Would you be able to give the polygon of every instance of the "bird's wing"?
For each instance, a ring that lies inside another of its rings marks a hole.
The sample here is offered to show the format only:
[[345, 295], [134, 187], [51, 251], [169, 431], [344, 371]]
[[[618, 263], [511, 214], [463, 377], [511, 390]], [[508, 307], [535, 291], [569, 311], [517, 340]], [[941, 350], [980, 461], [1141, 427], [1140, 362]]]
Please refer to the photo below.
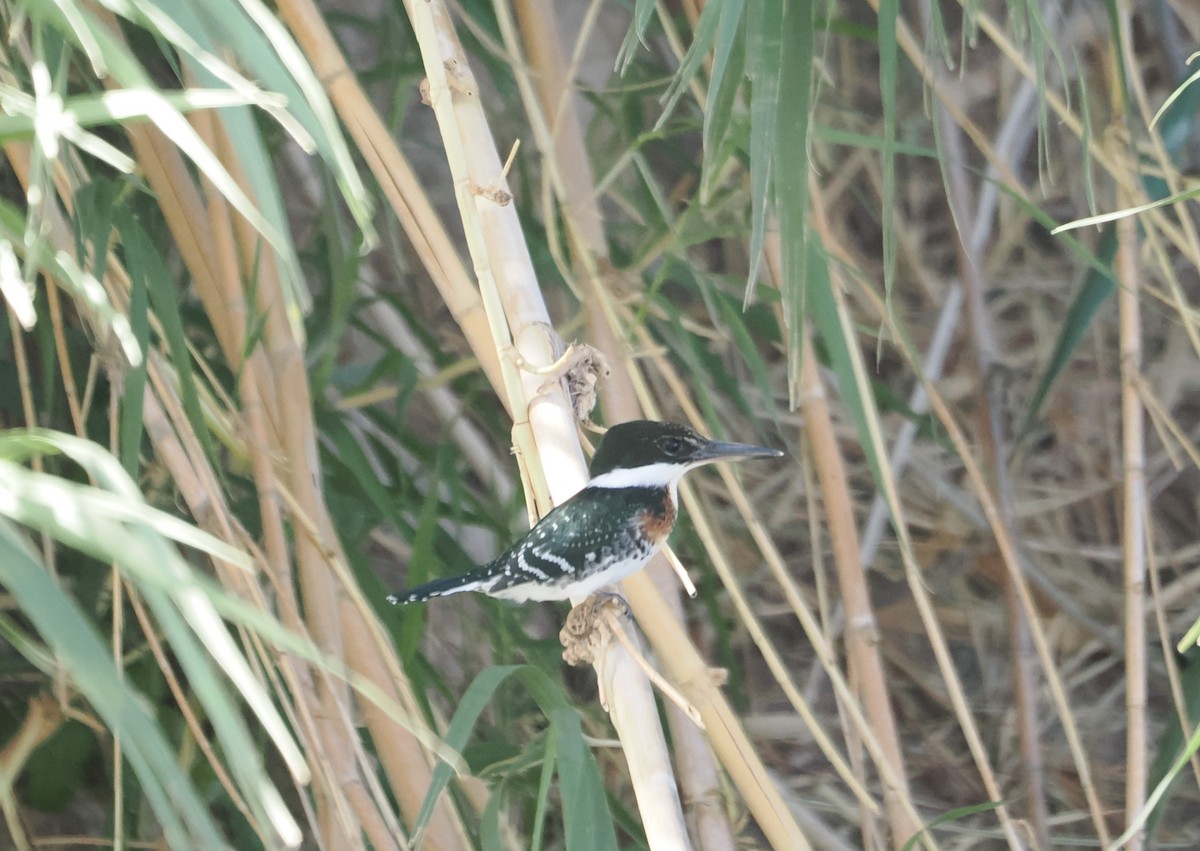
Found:
[[601, 503], [586, 488], [555, 508], [528, 532], [499, 556], [487, 564], [463, 575], [434, 580], [389, 596], [388, 602], [401, 605], [469, 591], [492, 593], [528, 583], [544, 583], [550, 587], [570, 578], [570, 566], [577, 554], [596, 544], [597, 534], [595, 520], [603, 514]]
[[525, 535], [488, 564], [461, 576], [436, 580], [388, 597], [390, 603], [403, 604], [469, 591], [520, 600], [535, 599], [543, 600], [564, 599], [568, 596], [564, 589], [601, 565], [611, 562], [620, 552], [632, 553], [647, 544], [636, 539], [631, 516], [624, 501], [628, 497], [617, 489], [585, 488], [550, 512]]
[[622, 509], [620, 495], [611, 489], [585, 488], [549, 513], [522, 538], [487, 566], [494, 577], [484, 592], [497, 596], [524, 596], [505, 592], [523, 585], [544, 586], [546, 590], [538, 598], [555, 599], [554, 588], [570, 585], [596, 565], [611, 560], [615, 548], [628, 549], [633, 546], [633, 528], [628, 512]]

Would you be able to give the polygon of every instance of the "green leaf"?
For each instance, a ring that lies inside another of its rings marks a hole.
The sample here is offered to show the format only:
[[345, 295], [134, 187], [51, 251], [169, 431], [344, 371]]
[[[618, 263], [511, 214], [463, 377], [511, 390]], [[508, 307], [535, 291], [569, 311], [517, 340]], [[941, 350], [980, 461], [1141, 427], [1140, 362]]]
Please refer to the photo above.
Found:
[[871, 422], [877, 418], [874, 411], [874, 400], [870, 395], [870, 384], [866, 381], [860, 383], [855, 365], [855, 354], [852, 349], [856, 342], [847, 332], [834, 297], [825, 257], [820, 251], [811, 251], [809, 258], [809, 294], [814, 320], [838, 381], [839, 393], [852, 415], [859, 437], [860, 445], [870, 467], [874, 480], [878, 483], [882, 482], [883, 464], [872, 436]]
[[566, 708], [557, 708], [550, 713], [550, 719], [558, 738], [558, 745], [556, 761], [566, 835], [566, 847], [572, 851], [588, 849], [607, 851], [618, 847], [605, 792], [596, 763], [584, 741], [578, 711]]
[[[67, 8], [47, 3], [29, 7], [38, 20], [52, 26], [87, 51], [94, 64], [105, 69], [122, 88], [137, 90], [138, 107], [195, 165], [213, 185], [277, 251], [285, 250], [284, 231], [264, 217], [258, 208], [175, 105], [155, 86], [138, 58], [85, 8]], [[226, 82], [236, 85], [239, 91], [249, 93], [262, 91], [222, 63], [208, 63], [208, 68], [221, 67]], [[134, 23], [145, 24], [148, 16], [154, 19], [160, 34], [169, 21], [155, 4], [147, 3], [141, 6]], [[168, 29], [175, 37], [174, 43], [182, 49], [193, 46], [183, 27]], [[120, 0], [109, 0], [109, 7], [118, 14], [133, 15], [134, 6]]]
[[882, 157], [881, 217], [883, 250], [883, 272], [886, 304], [890, 305], [891, 294], [895, 276], [897, 239], [895, 223], [896, 215], [896, 183], [895, 179], [896, 145], [898, 62], [897, 21], [899, 14], [899, 0], [880, 0], [877, 16], [879, 23], [878, 40], [880, 61], [879, 78], [884, 131]]
[[504, 784], [500, 782], [492, 791], [480, 819], [480, 843], [484, 851], [504, 851], [507, 847], [503, 840], [500, 822], [501, 806], [503, 798]]
[[[373, 204], [343, 137], [339, 121], [312, 67], [276, 13], [260, 0], [191, 0], [190, 7], [204, 13], [211, 22], [220, 28], [215, 43], [223, 48], [233, 43], [240, 61], [253, 70], [256, 77], [287, 97], [290, 110], [311, 134], [324, 158], [330, 165], [345, 202], [363, 236], [363, 251], [370, 249], [377, 239], [372, 222]], [[238, 18], [243, 15], [251, 20], [252, 26], [244, 26]], [[264, 171], [264, 178], [272, 172]]]
[[[443, 739], [446, 746], [458, 752], [464, 750], [478, 719], [499, 687], [512, 675], [518, 676], [551, 722], [551, 730], [547, 735], [556, 745], [555, 763], [558, 774], [568, 849], [613, 849], [617, 847], [613, 821], [594, 758], [583, 739], [577, 710], [570, 706], [560, 686], [541, 671], [528, 665], [490, 667], [479, 673], [464, 693]], [[412, 830], [412, 845], [417, 845], [432, 816], [438, 800], [451, 779], [452, 771], [444, 761], [434, 769], [432, 781]]]
[[227, 683], [236, 688], [274, 743], [295, 777], [303, 783], [309, 770], [283, 719], [219, 616], [210, 588], [163, 538], [161, 528], [181, 528], [182, 536], [215, 552], [237, 552], [209, 535], [145, 506], [135, 483], [112, 456], [90, 441], [42, 429], [0, 434], [0, 453], [32, 449], [65, 453], [86, 468], [100, 487], [79, 485], [5, 461], [0, 462], [0, 478], [8, 495], [0, 507], [9, 517], [118, 567], [137, 583], [223, 745], [230, 770], [246, 794], [246, 801], [258, 823], [273, 826], [286, 845], [300, 840], [300, 832], [264, 768], [261, 753], [249, 731], [241, 711], [228, 694]]
[[208, 458], [216, 458], [216, 453], [201, 403], [189, 348], [179, 307], [180, 293], [156, 244], [127, 205], [122, 205], [116, 212], [116, 225], [123, 250], [124, 261], [132, 279], [144, 282], [151, 305], [161, 326], [170, 355], [169, 362], [175, 372], [185, 413]]
[[972, 815], [991, 811], [1005, 805], [1007, 801], [989, 802], [955, 808], [928, 822], [904, 844], [901, 851], [913, 851], [922, 836], [937, 826], [962, 819]]
[[[840, 128], [817, 124], [813, 128], [812, 132], [815, 139], [832, 144], [883, 152], [885, 143], [878, 137]], [[895, 141], [893, 150], [898, 154], [936, 159], [938, 155], [936, 150], [923, 145]]]
[[1158, 787], [1164, 780], [1168, 781], [1165, 792], [1146, 818], [1147, 841], [1152, 841], [1158, 824], [1179, 787], [1179, 774], [1171, 774], [1172, 765], [1183, 748], [1185, 732], [1192, 728], [1200, 712], [1200, 655], [1193, 647], [1189, 652], [1176, 655], [1185, 716], [1181, 718], [1176, 708], [1172, 710], [1162, 732], [1155, 743], [1153, 760], [1147, 777], [1147, 792]]
[[[1082, 341], [1094, 317], [1115, 290], [1115, 282], [1110, 273], [1091, 267], [1085, 277], [1083, 285], [1072, 302], [1062, 323], [1051, 356], [1042, 373], [1030, 403], [1025, 420], [1023, 433], [1027, 433], [1033, 426], [1052, 387], [1069, 365], [1077, 348]], [[1102, 233], [1097, 249], [1097, 259], [1101, 264], [1110, 265], [1116, 253], [1116, 229], [1109, 227]]]
[[1166, 206], [1171, 206], [1200, 197], [1200, 187], [1180, 191], [1165, 197], [1159, 197], [1150, 202], [1132, 207], [1086, 217], [1063, 224], [1054, 229], [1051, 233], [1056, 234], [1071, 230], [1096, 225], [1103, 224]]
[[727, 156], [724, 142], [731, 129], [734, 107], [744, 79], [745, 43], [745, 23], [743, 17], [744, 0], [725, 0], [720, 4], [720, 14], [715, 39], [709, 101], [704, 113], [703, 144], [705, 155], [702, 172], [700, 196], [706, 202], [713, 188], [713, 182], [722, 172]]
[[802, 326], [807, 312], [810, 266], [810, 236], [805, 224], [809, 201], [809, 136], [812, 105], [812, 71], [815, 61], [814, 5], [812, 0], [785, 3], [781, 26], [783, 50], [781, 54], [779, 104], [774, 144], [775, 178], [775, 200], [779, 223], [783, 276], [782, 289], [787, 336], [789, 395], [794, 404], [798, 389]]
[[[411, 586], [426, 581], [430, 576], [430, 566], [439, 563], [435, 554], [434, 544], [439, 522], [439, 483], [450, 478], [448, 470], [451, 459], [449, 443], [443, 443], [439, 449], [436, 462], [433, 466], [434, 476], [428, 483], [426, 493], [416, 520], [407, 583]], [[422, 612], [415, 612], [413, 617], [403, 618], [401, 625], [401, 642], [399, 648], [404, 658], [411, 658], [419, 644], [424, 620]]]
[[[20, 523], [53, 529], [67, 537], [74, 546], [104, 561], [111, 561], [112, 545], [106, 539], [93, 539], [100, 523], [137, 524], [211, 555], [233, 566], [251, 570], [251, 562], [245, 553], [180, 519], [145, 504], [134, 484], [117, 461], [99, 446], [81, 438], [41, 429], [0, 431], [0, 467], [4, 472], [0, 479], [13, 501], [2, 510]], [[49, 474], [32, 472], [12, 462], [38, 455], [60, 454], [69, 455], [101, 484], [98, 488], [77, 484]]]
[[22, 796], [23, 801], [43, 811], [57, 811], [66, 806], [79, 788], [83, 780], [85, 764], [97, 754], [97, 743], [95, 734], [79, 721], [67, 720], [32, 753], [23, 771]]
[[618, 52], [615, 67], [622, 76], [627, 71], [637, 49], [638, 44], [644, 44], [645, 32], [651, 18], [657, 8], [657, 0], [637, 0], [634, 10], [633, 20]]
[[[124, 383], [120, 409], [120, 457], [125, 470], [131, 478], [137, 477], [139, 467], [139, 457], [143, 434], [144, 397], [147, 375], [147, 362], [143, 361], [128, 368], [121, 379]], [[148, 283], [143, 275], [130, 268], [130, 293], [129, 316], [134, 337], [141, 351], [148, 351], [149, 334]]]
[[751, 234], [749, 252], [750, 265], [744, 301], [747, 305], [753, 300], [762, 258], [766, 224], [771, 203], [780, 89], [781, 91], [783, 3], [766, 0], [752, 0], [747, 13], [747, 72], [751, 82], [750, 168], [751, 186]]
[[[743, 361], [749, 369], [759, 392], [760, 398], [771, 419], [776, 419], [777, 413], [771, 380], [767, 365], [760, 354], [758, 347], [745, 322], [744, 315], [736, 311], [728, 301], [722, 300], [721, 305], [723, 321], [732, 341], [742, 356]], [[743, 397], [742, 393], [737, 393], [735, 397]]]
[[[463, 750], [481, 714], [490, 702], [492, 696], [502, 683], [518, 670], [520, 666], [494, 666], [483, 670], [475, 678], [459, 700], [458, 707], [443, 738], [444, 745], [458, 752]], [[448, 764], [442, 761], [435, 767], [430, 784], [417, 817], [411, 828], [411, 844], [416, 847], [429, 823], [439, 799], [452, 778], [453, 772]]]
[[704, 5], [692, 36], [692, 41], [663, 99], [664, 105], [654, 129], [661, 129], [673, 111], [679, 99], [698, 72], [712, 45], [724, 7], [735, 3], [740, 5], [740, 0], [720, 0], [720, 2], [709, 2]]
[[[79, 127], [92, 127], [148, 120], [152, 117], [150, 111], [156, 104], [155, 95], [163, 98], [181, 113], [253, 105], [281, 108], [286, 104], [286, 98], [266, 91], [258, 94], [219, 89], [190, 88], [178, 91], [149, 91], [135, 87], [74, 96], [63, 99], [62, 116]], [[25, 92], [10, 90], [3, 95], [3, 102], [8, 112], [0, 117], [0, 142], [31, 138], [35, 131], [35, 100]], [[68, 140], [75, 141], [72, 136], [67, 135]]]
[[541, 767], [531, 833], [531, 851], [540, 851], [545, 837], [545, 822], [548, 811], [555, 763], [558, 754], [559, 730], [557, 725], [552, 724], [546, 732]]
[[[228, 50], [264, 84], [282, 94], [288, 110], [271, 112], [308, 151], [314, 147], [332, 167], [343, 196], [368, 245], [376, 241], [371, 218], [371, 202], [348, 153], [331, 105], [298, 48], [272, 15], [263, 16], [261, 4], [247, 0], [214, 0], [197, 4], [194, 0], [155, 0], [161, 11], [156, 18], [167, 40], [178, 44], [196, 80], [213, 87], [230, 78], [216, 56]], [[218, 116], [229, 136], [243, 174], [265, 219], [285, 235], [290, 231], [272, 161], [252, 111], [242, 108], [222, 110]], [[311, 298], [291, 238], [274, 247], [288, 301], [288, 313], [294, 334], [303, 339], [302, 316], [311, 309]], [[178, 38], [179, 31], [187, 32], [188, 39]]]
[[[1096, 314], [1116, 289], [1110, 268], [1116, 253], [1116, 235], [1113, 228], [1107, 226], [1101, 232], [1094, 255], [1084, 251], [1077, 241], [1067, 240], [1066, 245], [1089, 264], [1089, 270], [1063, 324], [1050, 359], [1040, 379], [1025, 418], [1024, 433], [1031, 429], [1053, 385], [1069, 364], [1075, 351]], [[1161, 133], [1169, 154], [1176, 155], [1192, 134], [1196, 109], [1200, 102], [1200, 87], [1190, 86], [1162, 117]], [[1168, 188], [1157, 176], [1143, 175], [1143, 183], [1151, 202], [1141, 207], [1081, 220], [1054, 228], [1043, 211], [1029, 204], [1021, 206], [1060, 237], [1066, 237], [1068, 229], [1081, 227], [1085, 223], [1103, 222], [1193, 197], [1194, 192], [1167, 197]], [[1092, 134], [1087, 92], [1083, 91], [1080, 98], [1086, 143]], [[1112, 0], [1106, 3], [1113, 29], [1114, 44], [1121, 45], [1116, 7]], [[1085, 144], [1085, 183], [1091, 208], [1090, 145]], [[1122, 87], [1126, 86], [1125, 68], [1118, 65]]]
[[[144, 793], [162, 827], [167, 843], [179, 848], [224, 847], [206, 804], [178, 765], [171, 746], [137, 694], [121, 678], [103, 640], [96, 632], [87, 615], [72, 598], [65, 594], [35, 557], [11, 523], [0, 517], [0, 583], [15, 600], [23, 614], [53, 650], [56, 663], [68, 672], [76, 688], [83, 694], [114, 735], [121, 739], [125, 756], [139, 778]], [[47, 663], [18, 640], [12, 629], [4, 629], [5, 637], [34, 664]]]
[[[89, 311], [95, 322], [112, 333], [129, 363], [136, 364], [141, 362], [143, 355], [127, 317], [114, 308], [105, 290], [96, 277], [80, 268], [73, 257], [65, 251], [52, 252], [45, 250], [36, 252], [39, 266], [48, 275], [64, 286], [76, 300], [80, 309]], [[9, 202], [0, 199], [0, 240], [7, 239], [14, 247], [21, 246], [30, 247], [26, 240], [25, 231], [29, 223], [23, 211]], [[26, 262], [32, 256], [27, 253]]]
[[1200, 724], [1193, 727], [1188, 740], [1166, 773], [1151, 790], [1142, 807], [1132, 818], [1125, 832], [1113, 842], [1112, 847], [1119, 847], [1127, 843], [1132, 836], [1142, 830], [1149, 816], [1156, 811], [1160, 803], [1168, 793], [1177, 778], [1184, 770], [1190, 761], [1200, 750]]

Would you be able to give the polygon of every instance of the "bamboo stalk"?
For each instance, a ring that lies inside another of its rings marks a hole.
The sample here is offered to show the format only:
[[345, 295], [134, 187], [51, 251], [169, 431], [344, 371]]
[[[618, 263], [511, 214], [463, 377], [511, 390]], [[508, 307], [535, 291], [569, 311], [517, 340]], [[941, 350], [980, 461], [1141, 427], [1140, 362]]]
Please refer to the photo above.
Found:
[[[957, 673], [947, 642], [920, 574], [898, 490], [887, 466], [880, 468], [882, 488], [892, 514], [905, 570], [905, 576], [954, 709], [956, 717], [990, 800], [999, 803], [1003, 796], [977, 724], [974, 719], [960, 678]], [[813, 199], [812, 221], [824, 249], [839, 258], [844, 258], [844, 253], [830, 227], [821, 202], [821, 193], [814, 177], [809, 175]], [[844, 284], [838, 266], [831, 264], [829, 268], [831, 290], [843, 334], [847, 340], [854, 340], [854, 335], [845, 302]], [[1021, 848], [1022, 844], [1005, 806], [997, 805], [996, 812], [1010, 847]], [[886, 457], [877, 414], [872, 411], [867, 420], [871, 440], [878, 458]], [[866, 386], [866, 371], [857, 347], [848, 347], [856, 380], [861, 388]], [[1010, 543], [1000, 523], [997, 508], [992, 504], [995, 513], [989, 515], [999, 540]], [[870, 406], [872, 398], [870, 392], [860, 392], [860, 397]], [[890, 319], [890, 312], [880, 305], [881, 315]], [[975, 486], [985, 489], [981, 478]], [[971, 464], [971, 459], [963, 458], [964, 464]]]
[[[188, 451], [184, 451], [174, 431], [165, 418], [156, 391], [169, 401], [174, 399], [174, 386], [167, 377], [155, 350], [146, 353], [149, 382], [145, 394], [144, 416], [147, 434], [168, 468], [198, 523], [222, 538], [235, 544], [239, 542], [228, 516], [216, 480], [194, 436]], [[130, 286], [129, 279], [118, 259], [112, 256], [109, 260], [103, 282], [114, 307], [127, 311]], [[76, 241], [59, 210], [55, 208], [48, 217], [48, 236], [57, 249], [74, 255]], [[255, 596], [257, 590], [241, 571], [226, 571], [218, 561], [216, 567], [225, 582], [265, 607], [261, 594]], [[64, 207], [70, 212], [74, 189], [63, 172], [59, 177], [58, 185]], [[309, 772], [307, 766], [288, 763], [298, 788], [309, 782]], [[190, 434], [190, 426], [180, 404], [176, 405], [174, 419], [181, 436]], [[20, 153], [9, 148], [10, 160], [17, 166], [18, 174], [24, 180], [22, 165], [27, 161]], [[287, 712], [288, 695], [279, 693]], [[263, 841], [274, 842], [277, 838], [268, 836]], [[214, 771], [220, 773], [222, 767], [214, 765]], [[294, 831], [295, 825], [284, 827]]]
[[[1055, 665], [1048, 636], [1032, 615], [1037, 610], [1029, 584], [1022, 573], [1015, 543], [1001, 521], [1001, 514], [981, 469], [971, 454], [971, 444], [955, 419], [941, 393], [919, 370], [919, 355], [902, 346], [903, 352], [928, 394], [931, 410], [944, 428], [966, 473], [994, 537], [1001, 559], [1013, 582], [1013, 588], [1030, 621], [1034, 646], [1046, 677], [1049, 691], [1057, 710], [1088, 807], [1089, 816], [1102, 844], [1107, 845], [1109, 837], [1086, 751], [1072, 713], [1062, 677]], [[966, 718], [973, 732], [967, 736], [980, 774], [991, 795], [998, 795], [994, 772], [985, 760], [974, 722], [969, 720], [966, 703], [957, 676], [953, 676], [951, 695], [960, 724]], [[919, 576], [914, 576], [910, 585], [922, 609], [922, 617], [935, 649], [944, 645], [945, 639], [927, 607], [927, 593], [921, 585]], [[996, 811], [1012, 847], [1021, 847], [1016, 834], [1010, 832], [1009, 816], [1005, 808], [999, 806]], [[828, 230], [821, 235], [826, 248], [843, 260], [849, 260]], [[889, 312], [881, 312], [888, 327], [900, 340], [904, 335]], [[909, 569], [911, 541], [905, 540], [901, 552]], [[859, 290], [864, 297], [878, 300], [877, 307], [882, 311], [882, 300], [871, 290]], [[939, 663], [946, 678], [948, 657], [939, 652]], [[897, 530], [904, 529], [902, 521], [897, 518]], [[888, 499], [895, 499], [894, 490]]]
[[[547, 380], [535, 371], [556, 361], [557, 346], [515, 211], [504, 199], [508, 192], [501, 165], [468, 63], [445, 7], [439, 2], [407, 2], [429, 80], [429, 91], [455, 184], [455, 192], [493, 338], [500, 357], [500, 371], [514, 417], [514, 438], [527, 483], [533, 486], [535, 509], [539, 515], [576, 492], [586, 481], [586, 470], [575, 432], [573, 413], [560, 379]], [[651, 686], [620, 643], [608, 643], [596, 661], [597, 674], [609, 699], [609, 714], [624, 745], [631, 778], [651, 848], [685, 848], [689, 845]], [[518, 370], [513, 358], [504, 355], [511, 346], [529, 369]]]
[[[360, 151], [415, 251], [480, 362], [493, 387], [502, 387], [500, 364], [491, 338], [481, 297], [459, 255], [458, 249], [420, 186], [415, 173], [358, 82], [321, 15], [312, 0], [281, 0], [278, 10], [323, 83], [338, 114]], [[501, 393], [501, 401], [507, 403], [507, 398]]]
[[802, 368], [803, 405], [808, 434], [820, 484], [826, 499], [825, 506], [846, 620], [846, 646], [852, 677], [862, 694], [867, 715], [880, 744], [882, 755], [891, 769], [892, 780], [884, 783], [884, 802], [893, 847], [901, 847], [920, 829], [920, 822], [914, 819], [904, 804], [910, 797], [896, 724], [878, 647], [880, 636], [859, 556], [858, 540], [843, 462], [834, 431], [825, 390], [819, 374], [810, 331], [806, 328], [803, 335]]
[[[705, 730], [719, 762], [729, 774], [763, 831], [777, 847], [807, 847], [803, 833], [717, 684], [707, 675], [704, 661], [679, 623], [669, 617], [661, 596], [644, 574], [635, 575], [622, 583], [635, 616], [672, 679], [703, 716]], [[788, 696], [808, 724], [822, 750], [859, 799], [869, 808], [874, 806], [870, 794], [855, 780], [795, 688], [789, 690], [790, 678], [733, 578], [728, 560], [716, 543], [686, 479], [679, 490], [687, 510], [706, 540], [707, 555], [736, 603], [742, 618]], [[632, 328], [640, 347], [652, 349], [646, 327], [632, 320], [628, 306], [618, 306], [606, 283], [599, 282], [594, 293], [610, 328]], [[661, 354], [653, 355], [654, 363], [667, 381], [689, 421], [699, 426], [700, 416], [681, 379]], [[660, 409], [638, 369], [629, 371], [642, 409], [651, 418], [661, 417]], [[743, 507], [742, 516], [755, 532], [758, 525], [739, 482], [718, 464], [731, 497]], [[825, 649], [814, 619], [801, 621], [824, 663], [836, 674], [831, 654]], [[781, 576], [787, 573], [776, 551], [773, 566]]]
[[[976, 356], [980, 384], [981, 444], [996, 487], [998, 504], [1007, 527], [1013, 528], [1013, 490], [1009, 466], [1010, 452], [1004, 394], [1000, 379], [1002, 366], [998, 358], [996, 336], [986, 302], [987, 282], [984, 277], [984, 265], [971, 236], [982, 224], [973, 220], [961, 131], [939, 103], [935, 119], [941, 126], [951, 219], [959, 225], [956, 242], [959, 271], [965, 287], [972, 346]], [[1036, 661], [1030, 633], [1031, 626], [1007, 575], [1001, 578], [1008, 615], [1012, 652], [1014, 695], [1030, 826], [1037, 847], [1049, 847], [1050, 837], [1039, 719]]]
[[[567, 232], [572, 264], [566, 271], [583, 280], [575, 289], [594, 292], [602, 285], [602, 269], [611, 268], [593, 169], [585, 147], [574, 88], [575, 72], [591, 27], [581, 25], [570, 65], [564, 60], [554, 6], [544, 0], [521, 0], [515, 4], [520, 24], [520, 34], [530, 73], [524, 73], [525, 63], [514, 63], [526, 108], [544, 159], [543, 166], [554, 189]], [[666, 706], [683, 807], [697, 847], [706, 851], [733, 851], [733, 831], [724, 805], [717, 766], [703, 731], [673, 702]], [[594, 297], [584, 301], [590, 343], [607, 355], [611, 369], [600, 401], [608, 423], [618, 423], [643, 416], [631, 376], [634, 367], [628, 345], [619, 338]], [[646, 570], [670, 612], [671, 619], [683, 627], [684, 611], [678, 584], [664, 556], [654, 557]], [[494, 4], [509, 50], [517, 51], [506, 2]], [[587, 20], [592, 21], [601, 4], [592, 2]], [[555, 222], [555, 210], [545, 209], [544, 221]]]
[[[1131, 216], [1118, 221], [1119, 246], [1116, 267], [1119, 284], [1117, 293], [1120, 341], [1122, 448], [1124, 486], [1123, 493], [1122, 555], [1124, 578], [1125, 679], [1126, 731], [1125, 816], [1127, 826], [1140, 814], [1145, 800], [1148, 779], [1146, 604], [1146, 501], [1144, 416], [1139, 389], [1142, 351], [1141, 339], [1140, 280], [1137, 223]], [[1127, 839], [1126, 848], [1137, 851], [1145, 847], [1144, 831], [1139, 830]]]

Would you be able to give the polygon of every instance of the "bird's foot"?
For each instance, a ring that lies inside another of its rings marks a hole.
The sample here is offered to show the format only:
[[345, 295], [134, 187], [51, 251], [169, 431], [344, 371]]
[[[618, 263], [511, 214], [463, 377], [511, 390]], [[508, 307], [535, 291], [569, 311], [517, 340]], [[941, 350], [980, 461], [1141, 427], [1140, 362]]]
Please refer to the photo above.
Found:
[[563, 657], [566, 662], [574, 666], [582, 666], [592, 664], [598, 651], [611, 639], [610, 628], [604, 614], [610, 611], [619, 619], [627, 617], [629, 613], [629, 606], [620, 594], [608, 591], [601, 591], [593, 594], [572, 609], [569, 613], [559, 635], [564, 648]]
[[[624, 619], [630, 618], [631, 612], [626, 600], [618, 593], [602, 591], [593, 594], [571, 610], [560, 633], [560, 640], [564, 647], [563, 659], [570, 664], [578, 666], [592, 664], [606, 645], [615, 637], [624, 647], [632, 660], [653, 684], [701, 729], [705, 726], [699, 711], [673, 686], [662, 677], [644, 657], [637, 642], [625, 629]], [[608, 703], [604, 688], [604, 678], [600, 678], [600, 703], [607, 711]], [[714, 678], [718, 683], [723, 683], [722, 672], [717, 672]], [[631, 618], [627, 625], [632, 626]]]

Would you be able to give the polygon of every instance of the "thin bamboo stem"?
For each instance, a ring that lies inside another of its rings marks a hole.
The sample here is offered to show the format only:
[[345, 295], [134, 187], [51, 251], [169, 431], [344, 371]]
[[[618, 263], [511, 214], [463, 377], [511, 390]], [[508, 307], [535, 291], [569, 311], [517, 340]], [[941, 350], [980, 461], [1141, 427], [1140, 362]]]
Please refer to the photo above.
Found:
[[[1125, 816], [1127, 826], [1141, 813], [1147, 791], [1148, 770], [1146, 636], [1146, 541], [1145, 510], [1146, 502], [1144, 414], [1139, 391], [1142, 350], [1141, 338], [1140, 281], [1137, 223], [1131, 216], [1118, 221], [1119, 246], [1116, 267], [1119, 284], [1117, 295], [1121, 359], [1121, 408], [1123, 475], [1124, 480], [1122, 545], [1124, 584], [1126, 726]], [[1140, 830], [1127, 839], [1126, 848], [1137, 851], [1144, 847], [1144, 832]]]
[[[957, 673], [944, 632], [938, 620], [915, 558], [913, 546], [896, 484], [885, 465], [881, 470], [881, 484], [891, 512], [905, 570], [905, 576], [959, 724], [990, 800], [999, 803], [1003, 796], [983, 740], [970, 708], [961, 680]], [[815, 202], [812, 207], [812, 221], [824, 249], [836, 257], [845, 259], [845, 253], [831, 229], [821, 202], [821, 190], [814, 177], [810, 175], [811, 192]], [[847, 341], [855, 338], [845, 302], [844, 284], [838, 266], [830, 264], [831, 289], [842, 333]], [[860, 398], [869, 406], [873, 397], [867, 388], [866, 372], [860, 352], [854, 345], [848, 347]], [[1006, 807], [998, 804], [996, 812], [1010, 847], [1018, 850], [1022, 845]], [[885, 458], [885, 448], [879, 429], [878, 415], [873, 412], [866, 419], [870, 440], [878, 457]], [[880, 314], [889, 319], [891, 313], [879, 304]], [[989, 518], [999, 524], [998, 512]]]
[[[984, 225], [972, 218], [973, 200], [968, 180], [962, 133], [942, 105], [938, 104], [935, 119], [940, 125], [951, 218], [960, 228], [956, 240], [959, 274], [964, 283], [971, 344], [974, 349], [982, 391], [979, 395], [982, 449], [996, 486], [997, 500], [1005, 524], [1012, 529], [1013, 488], [1009, 469], [1010, 437], [1006, 431], [1005, 396], [993, 320], [986, 303], [987, 288], [983, 259], [974, 236]], [[1038, 707], [1037, 674], [1029, 621], [1007, 576], [1003, 576], [1004, 596], [1008, 611], [1016, 713], [1026, 791], [1028, 820], [1037, 847], [1049, 847], [1050, 841]]]
[[846, 618], [846, 647], [852, 677], [862, 695], [868, 719], [879, 742], [881, 755], [890, 768], [890, 778], [884, 782], [884, 802], [893, 847], [900, 848], [920, 829], [921, 823], [912, 817], [906, 803], [910, 797], [902, 752], [879, 650], [880, 635], [859, 556], [858, 540], [844, 467], [834, 430], [825, 390], [819, 374], [810, 330], [804, 330], [801, 367], [802, 399], [812, 452], [825, 502], [833, 551]]
[[[544, 168], [566, 226], [573, 265], [563, 271], [584, 279], [575, 289], [594, 292], [601, 285], [602, 269], [610, 267], [594, 173], [586, 149], [574, 91], [575, 72], [590, 29], [586, 24], [580, 27], [569, 67], [563, 56], [554, 6], [544, 0], [521, 0], [515, 4], [520, 24], [521, 42], [529, 62], [530, 74], [523, 74], [523, 66], [514, 62], [528, 114], [545, 159]], [[733, 851], [733, 830], [723, 805], [719, 773], [704, 733], [673, 703], [666, 710], [671, 729], [682, 803], [698, 848], [704, 851]], [[607, 423], [616, 423], [642, 417], [630, 372], [635, 368], [627, 345], [620, 339], [593, 298], [584, 300], [589, 338], [594, 346], [607, 354], [611, 369], [601, 401]], [[664, 557], [659, 556], [646, 569], [677, 623], [684, 623], [684, 611], [678, 586]], [[506, 2], [497, 2], [497, 15], [510, 50], [516, 50]], [[557, 212], [547, 204], [543, 220], [554, 223]], [[601, 4], [591, 2], [586, 21], [592, 21]]]
[[502, 387], [499, 358], [493, 345], [480, 295], [463, 264], [457, 247], [421, 188], [414, 171], [356, 79], [313, 0], [281, 0], [278, 12], [291, 30], [326, 89], [337, 112], [360, 151], [414, 249], [479, 360], [493, 387]]
[[[515, 210], [502, 198], [509, 196], [502, 168], [471, 72], [446, 8], [439, 2], [406, 3], [429, 78], [429, 96], [437, 118], [455, 186], [455, 192], [492, 336], [500, 358], [500, 372], [514, 418], [514, 439], [537, 514], [575, 493], [586, 481], [586, 471], [575, 430], [573, 414], [561, 380], [543, 378], [537, 371], [557, 360], [557, 346]], [[687, 848], [689, 844], [651, 686], [620, 643], [608, 643], [595, 663], [612, 722], [622, 740], [639, 809], [651, 848]], [[513, 348], [528, 369], [517, 370], [515, 359], [505, 354]]]

